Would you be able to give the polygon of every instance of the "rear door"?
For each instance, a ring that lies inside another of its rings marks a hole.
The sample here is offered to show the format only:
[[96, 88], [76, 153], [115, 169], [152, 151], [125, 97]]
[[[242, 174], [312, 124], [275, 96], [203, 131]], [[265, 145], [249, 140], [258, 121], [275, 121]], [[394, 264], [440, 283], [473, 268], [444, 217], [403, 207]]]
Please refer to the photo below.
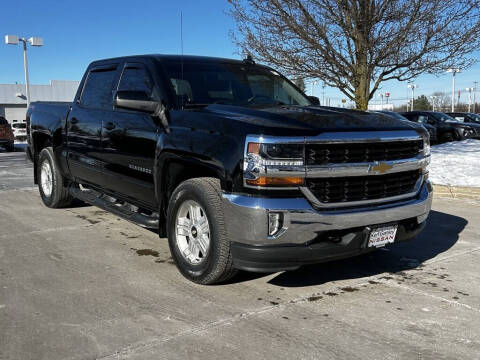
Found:
[[118, 75], [117, 70], [118, 64], [114, 63], [91, 67], [86, 77], [80, 97], [74, 105], [68, 116], [67, 123], [68, 160], [71, 173], [79, 183], [85, 183], [98, 186], [102, 186], [106, 183], [103, 174], [104, 163], [101, 158], [102, 145], [101, 147], [102, 125], [110, 121], [113, 114], [113, 95], [114, 89]]
[[[105, 186], [109, 190], [121, 194], [122, 196], [155, 208], [156, 204], [154, 188], [153, 173], [154, 162], [158, 132], [161, 128], [152, 116], [144, 112], [115, 108], [113, 117], [109, 119], [110, 123], [104, 124], [102, 131], [102, 146], [103, 150], [102, 157], [106, 164], [105, 171], [107, 182]], [[146, 64], [139, 62], [130, 62], [123, 65], [118, 87], [118, 91], [143, 91], [153, 100], [160, 101], [161, 97], [159, 87], [155, 84], [154, 79]]]

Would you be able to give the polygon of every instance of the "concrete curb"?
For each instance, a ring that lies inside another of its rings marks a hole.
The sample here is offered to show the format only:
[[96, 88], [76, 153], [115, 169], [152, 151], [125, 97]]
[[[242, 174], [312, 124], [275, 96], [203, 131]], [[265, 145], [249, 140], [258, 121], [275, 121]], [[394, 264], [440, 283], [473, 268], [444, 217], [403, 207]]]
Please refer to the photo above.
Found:
[[465, 199], [480, 200], [480, 187], [463, 187], [442, 185], [438, 185], [434, 184], [433, 186], [434, 190], [434, 197], [443, 197], [443, 198], [447, 197], [452, 198]]

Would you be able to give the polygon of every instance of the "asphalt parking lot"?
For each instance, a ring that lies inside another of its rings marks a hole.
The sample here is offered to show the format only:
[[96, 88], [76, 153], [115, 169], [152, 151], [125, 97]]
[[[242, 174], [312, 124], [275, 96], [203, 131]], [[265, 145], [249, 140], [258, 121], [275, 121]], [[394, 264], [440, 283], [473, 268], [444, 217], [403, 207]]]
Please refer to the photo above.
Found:
[[363, 359], [471, 359], [480, 357], [480, 203], [450, 199], [436, 199], [427, 228], [415, 242], [396, 245], [363, 257], [307, 267], [290, 273], [258, 274], [242, 273], [229, 284], [217, 286], [201, 286], [190, 283], [180, 276], [172, 262], [165, 239], [97, 208], [87, 206], [56, 210], [45, 208], [33, 186], [31, 168], [23, 153], [0, 153], [0, 359], [316, 359], [320, 358]]

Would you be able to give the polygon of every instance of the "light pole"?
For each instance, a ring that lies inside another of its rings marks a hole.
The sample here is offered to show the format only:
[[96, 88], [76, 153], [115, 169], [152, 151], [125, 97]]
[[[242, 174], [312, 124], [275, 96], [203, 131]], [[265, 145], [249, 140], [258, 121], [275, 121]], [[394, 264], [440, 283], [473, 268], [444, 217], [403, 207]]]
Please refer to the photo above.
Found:
[[457, 72], [458, 74], [461, 70], [457, 68], [451, 68], [447, 70], [447, 72], [451, 72], [453, 76], [452, 77], [452, 92], [451, 107], [451, 111], [454, 112], [455, 112], [455, 76]]
[[315, 79], [313, 82], [312, 80], [311, 87], [311, 96], [315, 96], [312, 94], [314, 94], [313, 89], [314, 91], [314, 85], [317, 85], [318, 83], [317, 79], [316, 81]]
[[411, 83], [406, 86], [409, 88], [411, 88], [412, 92], [412, 98], [411, 107], [411, 111], [415, 110], [414, 109], [414, 92], [415, 88], [416, 88], [419, 86]]
[[470, 114], [471, 110], [471, 102], [472, 104], [471, 100], [472, 100], [471, 96], [473, 89], [474, 88], [466, 88], [466, 92], [467, 91], [469, 95], [468, 100], [468, 111]]
[[473, 96], [473, 113], [476, 113], [476, 87], [478, 82], [476, 81], [474, 81]]
[[32, 46], [36, 46], [38, 47], [43, 46], [43, 39], [39, 37], [21, 38], [16, 35], [5, 35], [5, 43], [7, 44], [18, 45], [20, 41], [23, 43], [24, 64], [25, 80], [26, 91], [27, 103], [27, 108], [30, 104], [30, 95], [29, 76], [28, 70], [27, 47], [27, 42]]
[[325, 89], [326, 85], [327, 84], [323, 83], [322, 88], [322, 105], [325, 106]]

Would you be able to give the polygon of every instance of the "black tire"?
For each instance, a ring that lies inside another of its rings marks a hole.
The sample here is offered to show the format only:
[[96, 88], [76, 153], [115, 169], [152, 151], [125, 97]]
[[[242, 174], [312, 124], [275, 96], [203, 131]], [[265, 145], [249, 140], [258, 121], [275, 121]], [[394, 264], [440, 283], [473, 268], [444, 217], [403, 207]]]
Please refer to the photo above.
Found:
[[443, 142], [451, 142], [455, 141], [454, 135], [451, 133], [447, 133], [443, 135]]
[[[61, 174], [57, 164], [51, 147], [46, 147], [40, 153], [37, 168], [37, 175], [39, 191], [43, 202], [47, 206], [51, 208], [61, 208], [70, 206], [74, 198], [69, 193], [65, 178]], [[44, 163], [50, 167], [51, 171], [51, 189], [50, 193], [43, 188], [42, 181], [42, 167]]]
[[13, 152], [15, 151], [14, 144], [15, 143], [12, 143], [6, 146], [6, 151], [9, 152]]
[[[205, 285], [224, 282], [234, 276], [238, 272], [233, 266], [231, 250], [231, 244], [228, 238], [224, 220], [223, 206], [221, 196], [221, 189], [219, 180], [214, 178], [208, 178], [204, 177], [187, 180], [182, 183], [176, 188], [171, 197], [169, 203], [167, 217], [167, 224], [168, 240], [171, 254], [180, 272], [188, 279], [196, 283]], [[191, 264], [182, 254], [176, 241], [176, 225], [177, 215], [181, 206], [184, 202], [192, 200], [200, 205], [209, 223], [210, 235], [210, 243], [208, 253], [199, 264]]]

